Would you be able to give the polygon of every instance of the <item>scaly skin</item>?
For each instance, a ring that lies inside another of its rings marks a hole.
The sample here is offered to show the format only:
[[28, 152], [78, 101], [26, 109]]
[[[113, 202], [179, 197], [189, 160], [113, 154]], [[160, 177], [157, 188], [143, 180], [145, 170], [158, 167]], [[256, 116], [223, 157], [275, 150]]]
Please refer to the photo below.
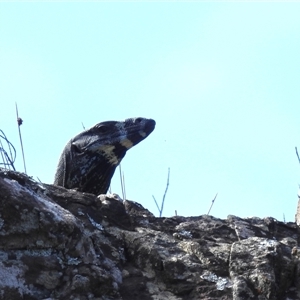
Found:
[[89, 129], [82, 132], [69, 141], [62, 152], [58, 165], [55, 176], [54, 184], [70, 189], [76, 189], [82, 192], [92, 193], [97, 195], [106, 193], [109, 187], [111, 179], [114, 173], [116, 168], [124, 157], [127, 150], [134, 146], [147, 137], [155, 129], [155, 121], [151, 119], [139, 118], [131, 118], [124, 121], [108, 121], [99, 123]]

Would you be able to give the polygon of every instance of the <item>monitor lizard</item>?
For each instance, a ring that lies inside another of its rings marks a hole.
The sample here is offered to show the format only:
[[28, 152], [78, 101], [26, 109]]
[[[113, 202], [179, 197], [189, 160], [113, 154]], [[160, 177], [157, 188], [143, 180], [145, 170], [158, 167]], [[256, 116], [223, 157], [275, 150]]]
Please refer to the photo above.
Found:
[[155, 120], [138, 117], [140, 118], [130, 118], [123, 121], [107, 121], [99, 123], [89, 129], [84, 131], [77, 135], [67, 143], [60, 157], [55, 176], [54, 185], [62, 186], [68, 189], [75, 189], [82, 192], [92, 193], [97, 195], [106, 193], [110, 185], [111, 180], [116, 168], [124, 157], [128, 150], [146, 138], [155, 129]]

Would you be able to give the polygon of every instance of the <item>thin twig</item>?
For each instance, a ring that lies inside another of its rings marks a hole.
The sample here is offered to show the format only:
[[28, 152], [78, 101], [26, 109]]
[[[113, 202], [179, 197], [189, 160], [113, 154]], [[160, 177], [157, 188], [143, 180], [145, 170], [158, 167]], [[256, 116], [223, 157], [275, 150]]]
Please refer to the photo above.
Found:
[[300, 158], [298, 152], [297, 147], [295, 147], [296, 154], [298, 159], [299, 164], [300, 162]]
[[159, 212], [159, 217], [163, 216], [162, 215], [165, 199], [169, 184], [170, 170], [170, 168], [168, 168], [168, 174], [167, 183], [164, 195], [163, 196], [162, 202], [161, 204], [161, 208], [159, 208], [159, 206], [154, 196], [152, 194], [152, 196], [154, 200], [156, 205]]
[[6, 158], [6, 156], [4, 152], [5, 151], [1, 140], [0, 138], [0, 143], [1, 149], [0, 149], [2, 160], [5, 167], [6, 163], [8, 166], [9, 169], [9, 165], [8, 162]]
[[25, 174], [27, 174], [25, 160], [24, 151], [23, 146], [21, 133], [20, 126], [22, 123], [23, 122], [21, 118], [19, 118], [18, 114], [18, 110], [17, 103], [15, 103], [16, 105], [16, 111], [17, 117], [18, 127], [20, 140], [22, 153], [23, 159], [24, 168]]
[[[5, 137], [8, 147], [10, 154], [11, 161], [14, 161], [12, 151], [11, 147], [12, 148], [13, 148], [15, 158], [16, 156], [16, 151], [13, 145], [7, 140], [6, 135]], [[13, 168], [15, 171], [14, 165]]]
[[122, 174], [122, 178], [124, 193], [124, 199], [122, 200], [126, 200], [126, 189], [125, 180], [124, 171]]
[[3, 136], [1, 135], [0, 137], [4, 139], [6, 142], [7, 143], [10, 154], [10, 159], [7, 152], [5, 151], [1, 140], [0, 139], [1, 149], [2, 150], [1, 153], [2, 159], [5, 166], [9, 166], [8, 167], [9, 170], [11, 166], [14, 170], [15, 170], [12, 162], [13, 158], [11, 147], [11, 144], [6, 137], [6, 136], [2, 130], [1, 131], [3, 135]]
[[160, 213], [160, 217], [161, 217], [164, 205], [165, 199], [169, 184], [170, 168], [168, 168], [168, 174], [167, 183], [165, 191], [162, 202], [161, 207]]
[[207, 214], [208, 216], [209, 214], [211, 209], [218, 194], [219, 193], [217, 193], [212, 201], [212, 203]]
[[153, 198], [157, 207], [157, 208], [160, 213], [160, 209], [158, 204], [153, 194], [152, 196]]
[[[10, 168], [11, 167], [14, 171], [15, 169], [14, 164], [16, 156], [16, 151], [14, 147], [10, 141], [7, 138], [4, 132], [0, 129], [0, 141], [1, 147], [0, 149], [3, 162], [4, 163], [0, 163], [4, 165], [4, 167], [8, 167], [9, 170]], [[7, 152], [5, 150], [2, 143], [1, 139], [5, 140], [8, 146], [10, 154], [10, 158]], [[12, 152], [13, 149], [14, 155]]]
[[124, 184], [122, 179], [122, 175], [121, 164], [119, 164], [119, 168], [120, 178], [121, 186], [123, 198], [123, 200], [127, 200], [125, 199]]

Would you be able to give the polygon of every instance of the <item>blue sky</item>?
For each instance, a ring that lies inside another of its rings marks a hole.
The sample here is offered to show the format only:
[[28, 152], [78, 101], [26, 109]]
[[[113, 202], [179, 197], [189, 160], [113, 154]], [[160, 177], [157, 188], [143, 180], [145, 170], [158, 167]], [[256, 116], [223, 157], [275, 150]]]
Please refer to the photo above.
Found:
[[[160, 2], [125, 3], [90, 2], [60, 3], [50, 2], [4, 3], [0, 4], [0, 97], [1, 101], [0, 126], [17, 149], [16, 169], [23, 171], [23, 166], [15, 114], [15, 102], [19, 103], [19, 114], [24, 121], [21, 128], [28, 174], [47, 183], [52, 183], [59, 156], [67, 141], [82, 130], [82, 122], [86, 128], [104, 120], [122, 120], [129, 117], [141, 116], [156, 119], [157, 125], [151, 136], [128, 152], [121, 165], [125, 175], [127, 198], [139, 202], [158, 216], [152, 194], [160, 203], [166, 186], [168, 168], [170, 168], [170, 181], [163, 216], [172, 216], [176, 212], [185, 216], [206, 214], [216, 193], [217, 198], [211, 212], [215, 217], [226, 218], [230, 213], [241, 217], [254, 216], [262, 217], [271, 216], [279, 220], [294, 221], [297, 204], [298, 183], [300, 183], [300, 169], [295, 152], [295, 146], [300, 146], [300, 54], [300, 3], [215, 2], [181, 3]], [[121, 194], [118, 171], [112, 183], [112, 191]]]

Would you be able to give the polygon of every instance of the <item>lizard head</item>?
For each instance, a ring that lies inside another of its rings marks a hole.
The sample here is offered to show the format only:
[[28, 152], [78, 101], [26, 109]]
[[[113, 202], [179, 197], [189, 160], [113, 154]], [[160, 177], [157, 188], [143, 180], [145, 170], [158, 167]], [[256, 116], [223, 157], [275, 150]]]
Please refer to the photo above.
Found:
[[[125, 156], [127, 150], [134, 146], [146, 138], [155, 128], [155, 121], [151, 119], [141, 118], [131, 118], [124, 121], [108, 121], [99, 123], [89, 129], [82, 132], [73, 138], [66, 146], [63, 153], [65, 164], [64, 163], [65, 172], [63, 176], [65, 177], [63, 181], [56, 180], [59, 174], [55, 176], [55, 180], [54, 184], [65, 186], [67, 188], [76, 188], [81, 191], [97, 194], [105, 193], [109, 187], [111, 179], [117, 166]], [[58, 169], [62, 167], [59, 164]]]

